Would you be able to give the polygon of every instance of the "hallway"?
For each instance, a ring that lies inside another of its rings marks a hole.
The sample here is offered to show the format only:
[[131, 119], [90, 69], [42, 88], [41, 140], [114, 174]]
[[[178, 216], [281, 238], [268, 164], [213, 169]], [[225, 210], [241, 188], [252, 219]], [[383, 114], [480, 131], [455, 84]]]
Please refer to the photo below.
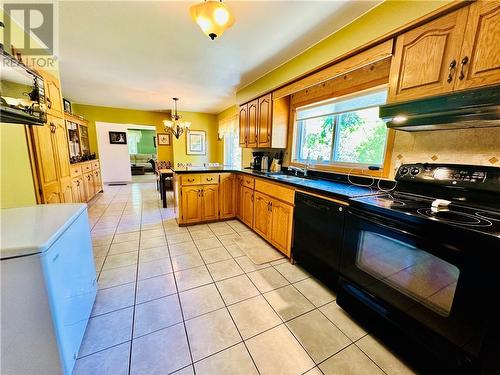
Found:
[[347, 316], [335, 303], [335, 295], [297, 266], [291, 264], [284, 258], [264, 265], [255, 265], [232, 240], [241, 237], [251, 239], [256, 235], [237, 220], [180, 228], [176, 224], [171, 193], [167, 209], [162, 208], [154, 182], [137, 182], [124, 186], [109, 186], [88, 206], [99, 287], [97, 299], [80, 351], [74, 374], [242, 374], [412, 374], [408, 368]]

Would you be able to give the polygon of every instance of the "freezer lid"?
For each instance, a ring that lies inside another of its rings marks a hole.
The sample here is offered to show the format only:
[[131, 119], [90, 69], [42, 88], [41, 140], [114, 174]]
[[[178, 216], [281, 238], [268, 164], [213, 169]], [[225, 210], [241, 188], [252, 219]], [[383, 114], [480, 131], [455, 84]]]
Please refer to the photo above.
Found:
[[14, 208], [0, 209], [0, 259], [4, 259], [41, 253], [47, 250], [59, 237], [86, 209], [86, 204], [42, 204], [42, 205]]

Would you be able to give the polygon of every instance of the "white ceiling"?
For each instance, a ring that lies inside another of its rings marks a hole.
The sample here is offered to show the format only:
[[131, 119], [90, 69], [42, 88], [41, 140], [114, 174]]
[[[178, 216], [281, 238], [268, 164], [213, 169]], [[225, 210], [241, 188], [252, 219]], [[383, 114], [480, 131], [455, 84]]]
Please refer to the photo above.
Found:
[[59, 61], [64, 96], [75, 102], [96, 105], [149, 110], [163, 110], [172, 108], [172, 96], [180, 97], [179, 110], [217, 113], [233, 104], [236, 90], [252, 82], [342, 27], [382, 1], [226, 1], [236, 18], [235, 24], [215, 41], [211, 41], [190, 18], [188, 10], [193, 1], [123, 2], [59, 1]]

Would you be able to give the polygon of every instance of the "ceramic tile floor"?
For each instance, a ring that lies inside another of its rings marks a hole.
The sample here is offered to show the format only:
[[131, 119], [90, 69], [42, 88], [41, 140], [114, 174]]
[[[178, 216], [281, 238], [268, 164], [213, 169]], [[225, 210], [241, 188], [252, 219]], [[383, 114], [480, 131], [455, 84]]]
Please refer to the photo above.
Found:
[[328, 374], [409, 374], [413, 372], [352, 320], [335, 302], [335, 295], [299, 267], [291, 264], [285, 259], [257, 266], [234, 245], [234, 238], [252, 238], [248, 228], [236, 220], [181, 228], [177, 226], [172, 208], [162, 209], [154, 183], [142, 182], [118, 187], [110, 187], [89, 205], [89, 219], [91, 224], [96, 266], [99, 277], [99, 290], [73, 375], [114, 374], [263, 374]]

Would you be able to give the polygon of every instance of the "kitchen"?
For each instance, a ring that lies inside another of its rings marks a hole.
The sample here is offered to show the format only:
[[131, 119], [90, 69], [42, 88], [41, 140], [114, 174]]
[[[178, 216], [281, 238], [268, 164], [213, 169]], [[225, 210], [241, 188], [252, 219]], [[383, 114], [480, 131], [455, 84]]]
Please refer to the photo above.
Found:
[[[12, 288], [2, 290], [2, 304], [17, 302], [2, 310], [2, 370], [9, 373], [133, 373], [351, 374], [380, 373], [434, 373], [495, 374], [500, 370], [494, 295], [498, 288], [495, 269], [500, 235], [500, 121], [499, 114], [500, 54], [493, 41], [498, 39], [499, 2], [401, 3], [387, 1], [362, 10], [356, 20], [252, 84], [238, 89], [231, 105], [214, 116], [193, 116], [194, 112], [172, 110], [169, 126], [162, 123], [168, 114], [156, 112], [128, 121], [156, 126], [158, 133], [168, 132], [173, 144], [158, 149], [159, 158], [172, 161], [171, 178], [111, 185], [102, 181], [94, 131], [99, 121], [125, 123], [111, 118], [111, 112], [97, 103], [74, 100], [74, 114], [66, 113], [61, 89], [78, 97], [61, 60], [61, 82], [52, 74], [34, 72], [39, 105], [44, 94], [50, 101], [47, 112], [33, 110], [29, 120], [2, 105], [2, 181], [13, 177], [6, 138], [27, 134], [26, 161], [31, 173], [21, 176], [18, 159], [15, 177], [36, 186], [33, 199], [13, 201], [4, 181], [2, 191], [2, 285], [17, 282], [21, 272], [36, 273], [44, 315], [34, 318], [29, 301], [18, 301]], [[84, 146], [71, 163], [67, 131], [76, 129], [76, 143]], [[37, 336], [35, 322], [43, 321], [50, 343], [29, 339]], [[411, 10], [405, 23], [389, 23], [391, 12]], [[214, 42], [225, 43], [243, 17], [236, 12], [235, 24]], [[26, 360], [26, 349], [32, 352], [49, 350], [44, 360]], [[361, 35], [379, 19], [388, 23], [364, 39]], [[62, 202], [74, 202], [58, 220], [50, 220]], [[332, 55], [306, 59], [312, 50], [321, 51], [329, 45]], [[196, 143], [189, 141], [207, 118], [206, 130]], [[37, 271], [19, 271], [23, 262], [34, 263]], [[23, 294], [32, 294], [34, 285], [21, 282]], [[71, 296], [65, 305], [59, 302], [60, 293]], [[15, 233], [26, 222], [24, 239]], [[65, 251], [67, 241], [82, 244]], [[70, 334], [67, 319], [78, 323]], [[159, 190], [170, 188], [161, 202]], [[13, 55], [23, 69], [22, 55]], [[174, 5], [186, 12], [188, 3]], [[35, 228], [44, 223], [45, 235]], [[195, 154], [200, 143], [207, 148]]]

